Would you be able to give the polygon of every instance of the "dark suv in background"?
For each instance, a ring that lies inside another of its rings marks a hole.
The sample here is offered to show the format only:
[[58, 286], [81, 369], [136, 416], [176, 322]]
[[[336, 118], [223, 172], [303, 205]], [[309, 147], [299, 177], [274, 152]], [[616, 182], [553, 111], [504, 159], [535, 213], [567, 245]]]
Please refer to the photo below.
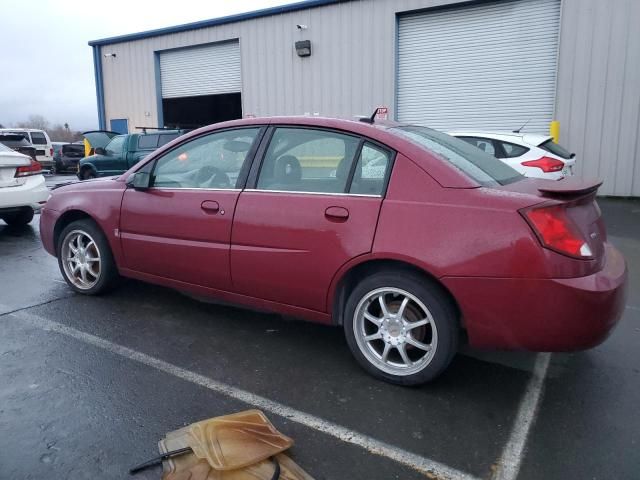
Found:
[[54, 152], [53, 157], [53, 169], [52, 173], [57, 173], [65, 171], [71, 171], [76, 172], [78, 168], [78, 163], [85, 155], [85, 148], [83, 143], [52, 142]]

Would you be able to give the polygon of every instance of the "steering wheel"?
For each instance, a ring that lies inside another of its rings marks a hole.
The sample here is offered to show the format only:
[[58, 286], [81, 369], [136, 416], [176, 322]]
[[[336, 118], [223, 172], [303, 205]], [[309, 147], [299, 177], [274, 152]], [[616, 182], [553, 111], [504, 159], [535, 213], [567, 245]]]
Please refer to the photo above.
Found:
[[218, 168], [208, 165], [206, 165], [199, 169], [194, 180], [203, 188], [228, 188], [232, 185], [229, 176]]

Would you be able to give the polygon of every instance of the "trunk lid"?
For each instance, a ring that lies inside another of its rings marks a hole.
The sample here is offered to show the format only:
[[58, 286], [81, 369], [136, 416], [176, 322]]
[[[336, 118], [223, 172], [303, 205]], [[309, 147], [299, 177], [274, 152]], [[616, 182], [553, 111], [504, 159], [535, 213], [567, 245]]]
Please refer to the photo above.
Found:
[[[596, 201], [596, 196], [598, 189], [602, 184], [602, 180], [582, 179], [575, 177], [570, 177], [559, 181], [536, 179], [528, 179], [501, 187], [499, 189], [517, 193], [524, 194], [526, 207], [520, 210], [524, 217], [528, 218], [529, 212], [537, 210], [562, 211], [563, 220], [568, 220], [568, 228], [578, 234], [581, 240], [587, 244], [591, 253], [590, 258], [595, 259], [600, 266], [604, 256], [606, 238], [606, 231], [599, 206]], [[540, 233], [528, 220], [535, 232], [540, 239]], [[585, 260], [589, 259], [586, 255]]]
[[17, 167], [24, 166], [28, 166], [30, 163], [30, 158], [21, 154], [12, 152], [0, 151], [0, 188], [16, 186], [24, 184], [26, 180], [25, 178], [16, 178], [15, 176]]

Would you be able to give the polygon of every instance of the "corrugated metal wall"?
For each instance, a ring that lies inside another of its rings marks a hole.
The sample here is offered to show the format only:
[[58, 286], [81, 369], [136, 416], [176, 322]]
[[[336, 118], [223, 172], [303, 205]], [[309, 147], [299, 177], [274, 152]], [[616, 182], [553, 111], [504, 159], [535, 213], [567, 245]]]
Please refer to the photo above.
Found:
[[600, 194], [623, 196], [640, 196], [640, 26], [640, 0], [563, 0], [556, 107], [556, 117], [561, 123], [561, 142], [577, 154], [577, 164], [578, 174], [588, 177], [599, 177], [605, 180]]
[[[146, 39], [103, 46], [101, 53], [117, 53], [117, 58], [100, 56], [103, 69], [106, 119], [128, 117], [130, 126], [157, 126], [157, 110], [155, 52], [174, 48], [239, 38], [241, 51], [243, 113], [257, 115], [314, 114], [348, 117], [369, 113], [378, 105], [389, 106], [391, 118], [395, 116], [396, 76], [396, 13], [458, 3], [458, 0], [354, 0], [320, 7]], [[556, 107], [556, 118], [561, 121], [561, 141], [579, 155], [578, 173], [585, 176], [603, 176], [606, 180], [602, 193], [640, 196], [640, 149], [638, 144], [640, 120], [640, 32], [634, 19], [640, 18], [640, 0], [562, 0], [562, 12]], [[311, 39], [313, 54], [308, 58], [298, 58], [294, 49], [294, 41]], [[306, 24], [308, 29], [299, 32], [295, 24]]]

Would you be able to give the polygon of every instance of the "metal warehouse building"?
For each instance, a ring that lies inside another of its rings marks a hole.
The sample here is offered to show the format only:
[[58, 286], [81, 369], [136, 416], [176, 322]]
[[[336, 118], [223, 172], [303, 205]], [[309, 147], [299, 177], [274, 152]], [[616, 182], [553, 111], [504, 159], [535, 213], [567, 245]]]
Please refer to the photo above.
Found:
[[605, 178], [602, 194], [640, 197], [640, 0], [512, 0], [490, 1], [424, 0], [313, 0], [255, 12], [90, 42], [93, 48], [100, 127], [132, 132], [136, 126], [171, 126], [192, 127], [245, 116], [310, 115], [350, 117], [371, 113], [377, 106], [387, 106], [390, 119], [427, 125], [437, 129], [512, 130], [529, 121], [525, 131], [546, 133], [553, 118], [560, 122], [560, 142], [577, 154], [579, 175]]

